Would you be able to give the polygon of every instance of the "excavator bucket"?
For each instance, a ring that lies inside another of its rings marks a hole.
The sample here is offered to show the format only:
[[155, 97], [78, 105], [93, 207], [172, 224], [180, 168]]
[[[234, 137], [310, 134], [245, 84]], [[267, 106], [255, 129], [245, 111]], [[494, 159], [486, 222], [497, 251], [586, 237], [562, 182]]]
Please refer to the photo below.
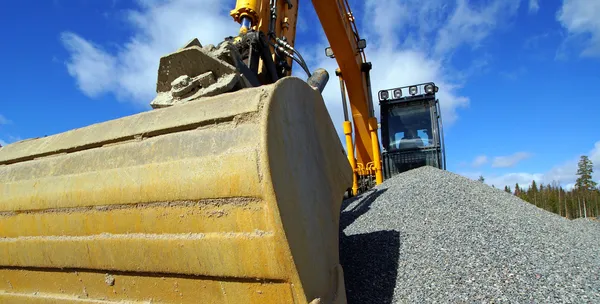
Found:
[[343, 194], [352, 185], [352, 172], [321, 95], [302, 80], [288, 76], [272, 84], [199, 99], [77, 129], [51, 136], [23, 141], [0, 148], [0, 303], [345, 303], [344, 279], [338, 256], [339, 215]]

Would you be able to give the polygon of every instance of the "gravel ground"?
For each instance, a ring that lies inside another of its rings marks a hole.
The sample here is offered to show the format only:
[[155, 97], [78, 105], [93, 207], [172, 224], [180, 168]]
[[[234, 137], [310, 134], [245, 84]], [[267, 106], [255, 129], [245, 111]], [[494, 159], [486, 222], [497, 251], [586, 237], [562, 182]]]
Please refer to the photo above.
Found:
[[430, 167], [422, 167], [397, 176], [364, 194], [344, 202], [341, 220], [342, 229], [340, 258], [345, 272], [345, 279], [349, 303], [373, 304], [400, 303], [600, 303], [600, 224], [584, 220], [572, 221], [538, 208], [503, 191], [449, 172]]

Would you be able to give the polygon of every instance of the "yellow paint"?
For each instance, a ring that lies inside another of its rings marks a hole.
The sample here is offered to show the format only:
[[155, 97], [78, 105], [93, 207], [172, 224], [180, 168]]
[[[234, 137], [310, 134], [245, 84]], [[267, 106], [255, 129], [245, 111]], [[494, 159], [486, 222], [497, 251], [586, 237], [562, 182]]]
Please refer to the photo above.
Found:
[[260, 8], [260, 13], [258, 23], [258, 27], [257, 25], [256, 29], [264, 33], [268, 33], [269, 29], [270, 17], [270, 0], [259, 0], [261, 1]]
[[259, 0], [237, 0], [235, 9], [230, 12], [230, 14], [236, 22], [241, 23], [241, 19], [245, 17], [250, 19], [253, 25], [257, 25], [258, 21], [260, 9], [260, 4]]
[[345, 135], [347, 152], [348, 154], [348, 159], [353, 171], [353, 175], [352, 194], [354, 195], [358, 195], [358, 179], [356, 171], [356, 160], [354, 154], [354, 146], [352, 140], [352, 125], [350, 121], [344, 121], [343, 126], [343, 130]]
[[[287, 1], [277, 1], [277, 11], [278, 17], [276, 21], [275, 28], [275, 32], [278, 37], [284, 37], [287, 39], [287, 43], [294, 47], [295, 47], [296, 35], [296, 30], [297, 18], [299, 7], [299, 0], [289, 0], [292, 4], [292, 8], [290, 9], [287, 4]], [[288, 66], [292, 66], [293, 62], [292, 58], [287, 58]], [[291, 70], [287, 72], [288, 77], [289, 76], [293, 75]]]
[[375, 168], [375, 167], [372, 161], [366, 164], [366, 165], [362, 163], [357, 163], [357, 168], [356, 173], [357, 171], [358, 176], [365, 177], [371, 177], [376, 175]]
[[[294, 47], [296, 36], [296, 27], [299, 4], [297, 0], [289, 0], [292, 5], [290, 9], [287, 3], [289, 1], [276, 1], [276, 7], [277, 19], [275, 20], [274, 29], [274, 33], [277, 37], [281, 38], [285, 37], [287, 43]], [[269, 0], [256, 0], [261, 2], [259, 18], [257, 25], [254, 29], [259, 30], [266, 34], [269, 32], [269, 25], [271, 21], [270, 6]], [[261, 78], [263, 73], [266, 73], [263, 70], [262, 59], [259, 66], [259, 79]], [[291, 68], [293, 63], [292, 59], [288, 57], [286, 60]], [[292, 70], [286, 72], [287, 77], [292, 75]], [[271, 47], [273, 55], [273, 59], [275, 59], [273, 47]]]
[[[237, 117], [257, 113], [262, 95], [257, 92], [244, 97], [244, 102], [239, 102], [238, 98], [222, 98], [223, 96], [206, 97], [199, 101], [188, 102], [165, 110], [149, 111], [117, 119], [96, 124], [41, 138], [25, 140], [3, 147], [0, 156], [0, 164], [9, 164], [17, 162], [14, 166], [25, 165], [30, 162], [22, 162], [23, 159], [31, 159], [45, 155], [58, 155], [67, 149], [76, 150], [85, 150], [117, 142], [122, 143], [126, 140], [147, 138], [151, 136], [174, 133], [182, 137], [186, 130], [195, 130], [202, 126], [214, 126], [216, 121], [232, 121]], [[235, 146], [241, 140], [227, 137], [221, 143], [206, 136], [202, 137], [200, 133], [190, 133], [194, 136], [201, 137], [193, 140], [189, 137], [183, 142], [194, 147], [198, 146], [198, 142], [211, 141], [210, 147], [221, 144], [228, 146]], [[159, 151], [156, 157], [177, 156], [177, 149], [186, 148], [185, 144], [177, 144], [177, 147], [172, 147], [170, 142], [158, 142], [151, 148]], [[115, 160], [115, 155], [104, 155], [98, 158], [111, 157], [111, 161], [105, 161], [105, 166], [109, 166], [126, 161], [123, 156]], [[91, 159], [85, 159], [85, 163], [74, 162], [77, 169], [84, 170]], [[0, 175], [0, 182], [7, 182], [14, 173], [6, 176]], [[209, 127], [209, 133], [224, 129], [226, 135], [231, 132], [226, 128], [214, 129]], [[61, 164], [57, 164], [52, 168], [58, 170], [69, 167]], [[127, 157], [131, 161], [137, 159], [137, 153]], [[138, 157], [143, 160], [151, 157], [152, 153]], [[213, 152], [205, 145], [199, 145], [205, 148], [200, 151]], [[173, 136], [165, 137], [165, 141], [172, 140]], [[234, 132], [231, 136], [240, 135], [240, 132]], [[99, 150], [98, 153], [106, 152], [111, 150]], [[11, 166], [2, 170], [10, 170]], [[29, 172], [26, 174], [34, 174], [37, 172]], [[243, 138], [249, 137], [244, 134]], [[202, 102], [202, 106], [197, 105]], [[32, 169], [22, 169], [27, 171]]]
[[377, 120], [374, 116], [369, 119], [369, 129], [371, 133], [371, 139], [373, 154], [373, 163], [376, 179], [377, 186], [383, 182], [382, 167], [381, 163], [380, 154], [379, 142], [377, 132], [378, 127]]
[[[7, 303], [85, 303], [106, 303], [110, 303], [124, 300], [149, 303], [200, 303], [231, 303], [235, 303], [235, 299], [248, 299], [242, 303], [284, 303], [291, 295], [291, 288], [288, 283], [276, 282], [241, 282], [231, 281], [219, 282], [206, 277], [183, 276], [175, 277], [166, 275], [150, 276], [131, 273], [107, 273], [112, 280], [112, 285], [107, 284], [107, 274], [101, 272], [75, 271], [55, 272], [40, 270], [31, 270], [5, 269], [0, 271], [0, 289], [7, 293], [0, 292], [0, 303]], [[54, 293], [43, 293], [43, 286], [52, 285]]]
[[241, 152], [225, 154], [218, 158], [210, 157], [187, 159], [106, 170], [92, 172], [19, 181], [0, 185], [0, 211], [38, 210], [42, 209], [78, 207], [99, 205], [132, 204], [143, 202], [157, 202], [228, 197], [260, 197], [261, 191], [256, 164], [256, 153]]
[[51, 236], [55, 235], [70, 236], [88, 236], [103, 233], [119, 234], [130, 233], [206, 233], [223, 231], [250, 232], [257, 230], [266, 231], [268, 227], [266, 221], [268, 215], [265, 209], [264, 202], [248, 199], [241, 199], [230, 202], [224, 201], [177, 202], [140, 205], [134, 205], [112, 206], [119, 209], [106, 210], [99, 210], [95, 208], [71, 208], [41, 212], [32, 212], [0, 216], [0, 237], [37, 236]]
[[[51, 294], [19, 294], [1, 293], [0, 291], [0, 299], [1, 303], [12, 304], [71, 304], [105, 304], [116, 303], [118, 302], [100, 300], [82, 299], [74, 297], [62, 296], [58, 296]], [[136, 302], [128, 301], [127, 304], [131, 304], [144, 303], [142, 302]]]
[[344, 4], [347, 1], [331, 0], [312, 0], [312, 3], [325, 33], [328, 41], [335, 55], [335, 59], [343, 75], [347, 90], [354, 129], [354, 141], [356, 150], [355, 154], [358, 162], [365, 164], [374, 160], [375, 155], [375, 151], [373, 151], [371, 142], [372, 138], [368, 126], [368, 121], [371, 116], [369, 105], [370, 100], [366, 80], [361, 68], [365, 61], [358, 51], [356, 37], [352, 25], [348, 16], [349, 12]]
[[[318, 298], [324, 303], [346, 303], [338, 253], [340, 207], [344, 191], [352, 185], [352, 172], [320, 94], [300, 79], [289, 77], [269, 86], [249, 89], [118, 119], [43, 138], [12, 144], [0, 150], [0, 196], [0, 303], [102, 303], [108, 301], [146, 301], [149, 296], [163, 303], [309, 303]], [[103, 279], [105, 272], [115, 276], [115, 286], [107, 286]], [[181, 286], [178, 294], [172, 287], [176, 282]]]
[[275, 243], [275, 237], [269, 233], [236, 234], [224, 233], [194, 234], [136, 234], [100, 235], [85, 237], [40, 237], [6, 238], [0, 239], [0, 252], [3, 256], [2, 265], [16, 267], [68, 268], [153, 272], [226, 277], [280, 279], [286, 278], [286, 265], [282, 263], [280, 249]]

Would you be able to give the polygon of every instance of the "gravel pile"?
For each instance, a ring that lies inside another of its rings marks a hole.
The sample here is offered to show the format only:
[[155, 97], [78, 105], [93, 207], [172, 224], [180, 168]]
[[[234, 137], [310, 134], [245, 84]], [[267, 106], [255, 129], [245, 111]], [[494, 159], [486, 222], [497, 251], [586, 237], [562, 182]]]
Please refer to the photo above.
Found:
[[365, 194], [345, 201], [341, 218], [342, 231], [340, 259], [344, 269], [348, 301], [353, 304], [418, 303], [600, 303], [600, 225], [590, 221], [572, 221], [538, 208], [503, 191], [449, 172], [430, 167], [423, 167], [396, 176]]

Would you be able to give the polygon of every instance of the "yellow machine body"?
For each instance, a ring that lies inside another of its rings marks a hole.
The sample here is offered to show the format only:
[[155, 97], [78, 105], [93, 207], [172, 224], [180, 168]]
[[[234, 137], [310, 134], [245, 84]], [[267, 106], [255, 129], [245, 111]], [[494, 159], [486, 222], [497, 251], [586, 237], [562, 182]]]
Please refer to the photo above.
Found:
[[381, 167], [377, 123], [372, 106], [369, 69], [351, 9], [346, 0], [316, 0], [312, 2], [337, 62], [345, 106], [346, 88], [352, 120], [346, 116], [343, 127], [348, 153], [344, 151], [320, 92], [328, 75], [309, 72], [308, 82], [294, 77], [282, 62], [304, 61], [294, 48], [299, 1], [239, 0], [230, 14], [241, 26], [239, 36], [218, 45], [204, 47], [194, 38], [181, 49], [160, 58], [156, 97], [151, 103], [153, 110], [45, 137], [22, 141], [0, 148], [0, 303], [247, 303], [346, 304], [343, 270], [339, 263], [339, 219], [344, 192], [358, 193], [360, 179], [372, 176], [381, 184]]
[[344, 191], [352, 185], [352, 171], [320, 94], [299, 78], [286, 77], [273, 84], [205, 98], [97, 124], [47, 137], [23, 141], [0, 148], [0, 303], [108, 303], [124, 301], [138, 303], [345, 303], [344, 279], [338, 256], [339, 213]]

